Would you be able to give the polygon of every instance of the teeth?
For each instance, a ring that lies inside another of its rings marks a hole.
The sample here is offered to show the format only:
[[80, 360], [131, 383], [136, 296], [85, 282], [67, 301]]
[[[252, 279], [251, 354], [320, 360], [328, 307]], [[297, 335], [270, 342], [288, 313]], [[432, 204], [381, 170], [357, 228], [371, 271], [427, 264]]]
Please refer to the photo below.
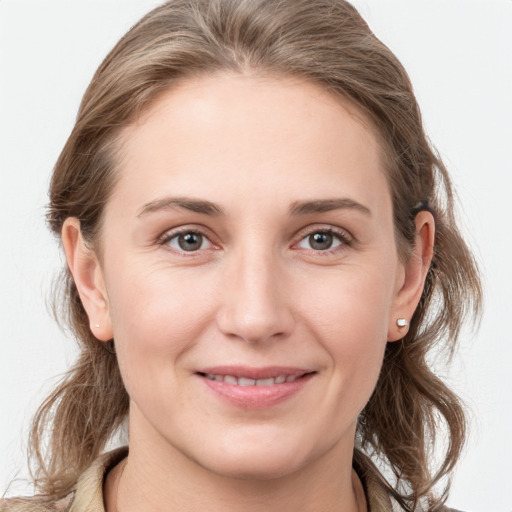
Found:
[[256, 380], [256, 385], [259, 386], [271, 386], [276, 383], [274, 378], [268, 378], [266, 379], [260, 379]]
[[255, 385], [256, 381], [257, 380], [242, 377], [240, 378], [238, 378], [238, 385], [241, 386], [251, 386]]
[[211, 380], [222, 382], [222, 381], [229, 384], [243, 386], [243, 387], [250, 386], [271, 386], [275, 384], [281, 384], [287, 382], [292, 382], [296, 380], [299, 376], [289, 376], [281, 375], [274, 378], [258, 379], [257, 380], [249, 378], [243, 377], [238, 378], [234, 376], [229, 375], [225, 375], [205, 374], [205, 377]]

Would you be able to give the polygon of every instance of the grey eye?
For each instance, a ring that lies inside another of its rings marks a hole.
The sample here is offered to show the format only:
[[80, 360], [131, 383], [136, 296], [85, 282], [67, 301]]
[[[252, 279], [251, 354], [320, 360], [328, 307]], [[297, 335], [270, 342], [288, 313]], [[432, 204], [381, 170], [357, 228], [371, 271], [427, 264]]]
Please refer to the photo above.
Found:
[[311, 249], [317, 251], [323, 251], [331, 249], [340, 245], [343, 243], [340, 236], [337, 235], [328, 231], [318, 231], [310, 234], [303, 238], [299, 243], [299, 247], [307, 249]]
[[167, 244], [171, 247], [179, 251], [188, 252], [199, 251], [197, 250], [205, 249], [211, 246], [211, 244], [205, 236], [197, 232], [189, 231], [185, 232], [179, 233], [173, 236], [168, 240]]
[[202, 235], [195, 233], [187, 233], [178, 236], [178, 243], [181, 249], [187, 251], [192, 251], [197, 250], [201, 247], [203, 240]]
[[314, 233], [308, 237], [309, 239], [309, 243], [312, 249], [319, 250], [325, 250], [331, 248], [333, 242], [333, 238], [332, 234], [328, 233]]

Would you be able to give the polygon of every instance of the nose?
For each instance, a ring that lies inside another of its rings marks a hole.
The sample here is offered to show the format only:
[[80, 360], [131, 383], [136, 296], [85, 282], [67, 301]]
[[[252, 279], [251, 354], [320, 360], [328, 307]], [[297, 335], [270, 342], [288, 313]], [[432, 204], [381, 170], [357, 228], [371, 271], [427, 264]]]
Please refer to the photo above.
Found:
[[290, 295], [286, 285], [286, 273], [280, 264], [270, 251], [266, 255], [261, 251], [253, 251], [248, 250], [232, 258], [228, 265], [229, 269], [224, 275], [222, 286], [222, 304], [218, 312], [217, 322], [220, 330], [227, 336], [240, 339], [252, 344], [279, 339], [289, 336], [293, 328], [294, 320], [291, 308]]

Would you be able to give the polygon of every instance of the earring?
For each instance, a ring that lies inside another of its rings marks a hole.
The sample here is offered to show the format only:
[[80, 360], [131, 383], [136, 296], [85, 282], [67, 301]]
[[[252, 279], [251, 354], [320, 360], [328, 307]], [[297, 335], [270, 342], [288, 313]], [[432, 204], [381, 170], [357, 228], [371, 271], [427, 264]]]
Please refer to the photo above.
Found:
[[396, 321], [397, 326], [399, 327], [403, 327], [407, 326], [408, 323], [406, 319], [404, 318], [398, 318]]

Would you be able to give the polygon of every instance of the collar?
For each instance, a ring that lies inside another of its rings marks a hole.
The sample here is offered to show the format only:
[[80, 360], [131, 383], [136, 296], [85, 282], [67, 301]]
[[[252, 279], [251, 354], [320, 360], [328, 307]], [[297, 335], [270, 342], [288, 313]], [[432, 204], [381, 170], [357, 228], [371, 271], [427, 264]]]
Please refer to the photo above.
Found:
[[128, 455], [128, 447], [124, 446], [108, 452], [98, 457], [93, 463], [80, 477], [77, 483], [73, 496], [71, 496], [72, 504], [68, 512], [105, 512], [103, 498], [103, 485], [105, 477], [112, 468]]
[[[72, 512], [105, 512], [103, 500], [103, 485], [105, 477], [112, 468], [128, 455], [128, 447], [124, 446], [108, 452], [98, 457], [93, 463], [80, 477], [73, 493], [60, 500], [60, 507], [55, 509]], [[398, 512], [402, 510], [400, 506], [376, 480], [368, 472], [355, 468], [364, 488], [369, 509], [369, 512]]]

